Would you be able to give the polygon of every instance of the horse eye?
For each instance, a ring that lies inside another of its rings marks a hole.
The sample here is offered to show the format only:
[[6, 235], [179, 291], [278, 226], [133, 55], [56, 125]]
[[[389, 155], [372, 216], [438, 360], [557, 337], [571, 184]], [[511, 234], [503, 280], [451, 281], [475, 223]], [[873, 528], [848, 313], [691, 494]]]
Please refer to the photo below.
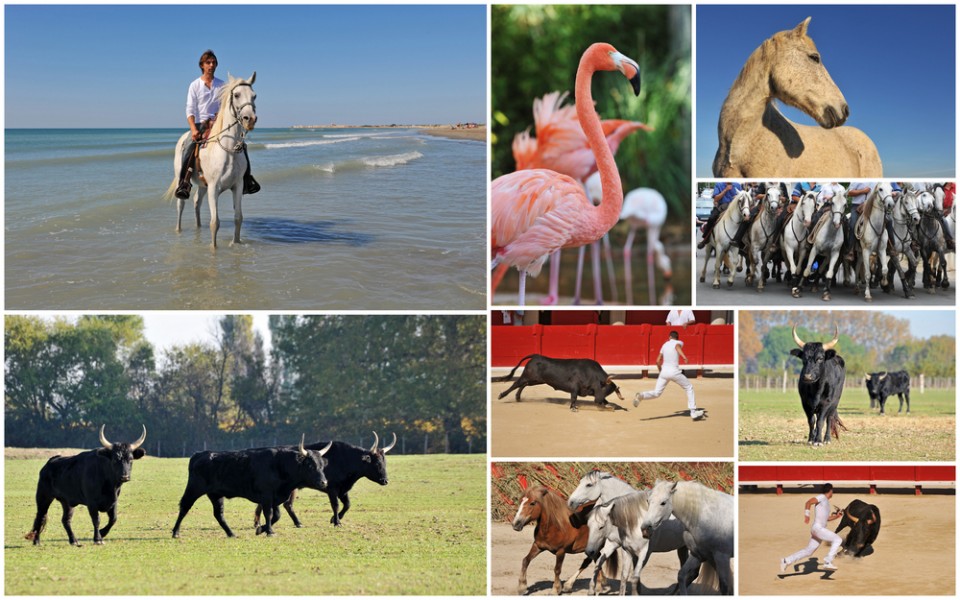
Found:
[[811, 60], [816, 64], [820, 64], [820, 55], [815, 53], [813, 54], [808, 55]]
[[666, 505], [666, 501], [662, 501], [664, 502], [661, 502], [661, 506], [665, 506]]

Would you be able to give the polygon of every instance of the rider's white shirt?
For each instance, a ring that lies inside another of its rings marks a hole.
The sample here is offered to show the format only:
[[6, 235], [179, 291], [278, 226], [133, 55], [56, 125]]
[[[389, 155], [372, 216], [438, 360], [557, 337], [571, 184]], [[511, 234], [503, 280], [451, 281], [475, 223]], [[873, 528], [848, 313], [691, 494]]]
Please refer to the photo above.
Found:
[[204, 81], [199, 77], [189, 85], [186, 103], [186, 116], [194, 116], [197, 124], [205, 120], [213, 118], [219, 110], [220, 104], [219, 96], [224, 82], [216, 77], [213, 80], [212, 85], [208, 88]]

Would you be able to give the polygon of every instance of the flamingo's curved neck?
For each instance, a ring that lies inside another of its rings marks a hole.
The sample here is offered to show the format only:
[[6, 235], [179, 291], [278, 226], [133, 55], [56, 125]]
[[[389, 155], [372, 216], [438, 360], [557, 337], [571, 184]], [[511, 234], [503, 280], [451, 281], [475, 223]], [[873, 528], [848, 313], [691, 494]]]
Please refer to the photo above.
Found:
[[581, 59], [576, 77], [575, 90], [575, 104], [580, 125], [595, 156], [601, 181], [602, 199], [600, 206], [595, 208], [604, 234], [618, 221], [623, 201], [623, 192], [620, 177], [611, 151], [604, 135], [600, 119], [595, 109], [591, 88], [592, 76], [596, 69], [592, 61], [592, 54], [588, 52]]

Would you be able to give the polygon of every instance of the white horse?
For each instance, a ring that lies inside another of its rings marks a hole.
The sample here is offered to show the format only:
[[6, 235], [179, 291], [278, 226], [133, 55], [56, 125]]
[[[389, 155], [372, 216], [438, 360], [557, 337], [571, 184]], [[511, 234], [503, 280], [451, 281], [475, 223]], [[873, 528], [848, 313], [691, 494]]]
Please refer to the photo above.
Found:
[[648, 536], [668, 521], [671, 514], [685, 526], [684, 538], [691, 555], [684, 564], [679, 577], [681, 594], [687, 594], [686, 582], [693, 578], [688, 575], [699, 567], [701, 562], [708, 562], [718, 573], [721, 595], [732, 595], [734, 590], [731, 563], [734, 553], [734, 499], [732, 495], [708, 488], [700, 483], [692, 481], [672, 482], [659, 480], [650, 492], [648, 500], [650, 507], [642, 523], [643, 534]]
[[888, 236], [884, 221], [886, 211], [893, 209], [894, 201], [892, 194], [892, 185], [888, 182], [880, 182], [874, 188], [863, 205], [863, 209], [855, 230], [855, 235], [859, 243], [859, 252], [856, 271], [858, 275], [857, 292], [859, 294], [859, 284], [863, 283], [865, 291], [864, 299], [868, 302], [872, 301], [870, 286], [872, 258], [876, 255], [881, 275], [880, 285], [885, 288], [888, 284], [888, 265], [887, 248]]
[[[223, 87], [220, 96], [220, 108], [207, 140], [200, 148], [196, 169], [191, 182], [197, 187], [194, 198], [196, 225], [200, 228], [200, 208], [204, 197], [208, 192], [211, 217], [210, 227], [213, 248], [217, 246], [217, 234], [220, 224], [218, 213], [218, 198], [223, 191], [231, 190], [233, 195], [234, 221], [235, 226], [233, 244], [241, 244], [240, 231], [243, 219], [241, 202], [243, 187], [243, 177], [247, 168], [247, 160], [243, 152], [246, 133], [254, 129], [257, 119], [255, 103], [256, 95], [252, 87], [256, 77], [256, 71], [248, 80], [230, 77]], [[174, 157], [174, 179], [165, 196], [168, 199], [173, 198], [190, 134], [189, 130], [179, 138]], [[181, 232], [181, 221], [185, 200], [177, 198], [177, 232]]]
[[809, 247], [805, 268], [801, 277], [806, 278], [811, 277], [813, 264], [819, 256], [823, 256], [828, 264], [825, 276], [824, 290], [822, 294], [822, 299], [828, 302], [831, 298], [831, 287], [836, 267], [844, 242], [843, 218], [846, 207], [846, 195], [838, 190], [830, 200], [830, 215], [823, 214], [813, 228], [807, 239]]
[[[843, 95], [824, 66], [814, 43], [807, 35], [809, 17], [792, 30], [777, 32], [751, 54], [731, 88], [720, 112], [718, 127], [719, 146], [713, 162], [713, 175], [724, 178], [751, 177], [799, 177], [805, 179], [827, 177], [882, 177], [882, 166], [875, 144], [859, 129], [843, 125], [850, 112]], [[819, 127], [793, 123], [779, 111], [776, 104], [778, 100], [802, 111], [817, 121]]]
[[810, 227], [816, 200], [816, 193], [809, 191], [802, 195], [797, 206], [787, 222], [780, 240], [780, 246], [783, 259], [788, 263], [789, 271], [793, 283], [791, 293], [794, 298], [800, 298], [800, 252], [801, 246], [808, 233]]
[[[704, 283], [707, 266], [712, 250], [715, 254], [715, 268], [713, 288], [717, 290], [720, 286], [720, 272], [721, 266], [731, 249], [731, 242], [742, 222], [749, 217], [752, 198], [748, 191], [740, 191], [728, 205], [717, 221], [710, 234], [710, 239], [706, 248], [704, 262], [699, 281]], [[728, 287], [732, 287], [735, 273], [732, 263], [736, 264], [739, 251], [728, 263], [731, 271], [727, 280]]]
[[775, 224], [778, 210], [782, 201], [780, 185], [768, 185], [760, 212], [750, 227], [748, 235], [749, 260], [746, 281], [747, 285], [752, 285], [754, 280], [757, 279], [757, 290], [762, 291], [764, 287], [765, 276], [763, 272], [766, 267], [766, 262], [764, 258], [764, 251], [776, 232]]
[[[634, 594], [638, 594], [640, 587], [640, 575], [652, 552], [679, 551], [682, 566], [688, 557], [684, 535], [685, 529], [677, 519], [670, 519], [648, 538], [642, 534], [641, 524], [649, 508], [647, 489], [614, 498], [610, 501], [594, 507], [587, 520], [589, 534], [586, 550], [588, 556], [595, 557], [600, 553], [596, 569], [600, 569], [615, 547], [622, 548], [633, 557], [631, 561], [622, 561], [619, 595], [625, 595], [628, 581], [632, 585]], [[591, 578], [590, 593], [594, 593], [595, 589]]]
[[[915, 297], [913, 290], [919, 258], [912, 248], [915, 237], [915, 232], [920, 220], [918, 205], [918, 194], [915, 189], [904, 190], [895, 202], [891, 217], [891, 225], [888, 235], [893, 254], [890, 258], [888, 270], [892, 269], [896, 270], [900, 278], [905, 298]], [[899, 256], [904, 256], [907, 260], [907, 272], [903, 271]], [[891, 285], [893, 278], [891, 274]]]

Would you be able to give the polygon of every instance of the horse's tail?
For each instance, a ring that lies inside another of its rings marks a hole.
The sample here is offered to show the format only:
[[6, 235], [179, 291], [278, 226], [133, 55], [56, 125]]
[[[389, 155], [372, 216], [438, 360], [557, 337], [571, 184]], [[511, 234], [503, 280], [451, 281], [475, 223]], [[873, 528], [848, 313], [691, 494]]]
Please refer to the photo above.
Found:
[[163, 193], [162, 199], [167, 202], [173, 201], [176, 195], [174, 195], [179, 183], [177, 177], [174, 177], [170, 185], [164, 194]]
[[522, 364], [525, 361], [534, 357], [538, 354], [530, 354], [520, 359], [516, 366], [511, 370], [509, 374], [503, 377], [495, 379], [500, 382], [510, 381], [512, 379], [515, 372]]
[[699, 576], [692, 582], [691, 586], [697, 586], [696, 594], [701, 595], [707, 593], [718, 593], [720, 589], [718, 576], [715, 568], [707, 561], [703, 561], [700, 566]]

